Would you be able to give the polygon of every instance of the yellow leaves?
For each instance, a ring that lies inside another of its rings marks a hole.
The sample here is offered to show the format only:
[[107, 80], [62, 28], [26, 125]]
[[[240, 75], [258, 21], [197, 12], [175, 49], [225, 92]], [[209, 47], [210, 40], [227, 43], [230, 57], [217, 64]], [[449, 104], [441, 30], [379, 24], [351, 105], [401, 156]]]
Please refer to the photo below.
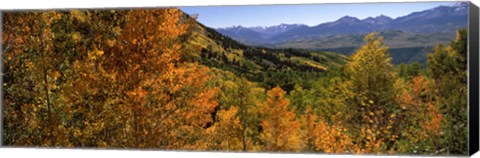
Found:
[[220, 149], [228, 151], [240, 151], [242, 148], [241, 135], [242, 137], [242, 128], [243, 128], [237, 115], [238, 110], [236, 106], [232, 106], [229, 110], [220, 110], [217, 114], [218, 121], [214, 125], [214, 126], [207, 129], [207, 134], [206, 138], [202, 143], [206, 144], [210, 150], [216, 150]]
[[390, 118], [394, 118], [396, 115], [394, 113], [390, 115]]
[[99, 147], [104, 148], [109, 147], [109, 145], [105, 142], [100, 140], [98, 143], [98, 145]]
[[96, 60], [97, 59], [96, 52], [94, 51], [92, 52], [88, 52], [88, 59], [92, 60]]
[[81, 134], [80, 130], [78, 129], [77, 129], [73, 131], [73, 136], [75, 137], [79, 137]]
[[126, 91], [127, 95], [128, 95], [135, 99], [136, 100], [142, 100], [148, 93], [147, 91], [143, 90], [144, 89], [140, 86], [138, 86], [135, 90], [127, 92]]
[[365, 106], [367, 105], [363, 102], [361, 102], [360, 104], [361, 106]]
[[281, 89], [281, 88], [277, 86], [270, 90], [267, 94], [268, 97], [267, 102], [268, 104], [273, 105], [280, 106], [277, 108], [284, 108], [289, 105], [289, 104], [288, 100], [284, 99], [284, 96], [286, 92]]
[[75, 32], [71, 34], [71, 37], [74, 42], [78, 43], [81, 39], [82, 38], [80, 34], [81, 33]]
[[101, 50], [98, 50], [94, 53], [98, 56], [101, 56], [105, 53]]
[[101, 50], [92, 50], [94, 51], [89, 51], [88, 54], [88, 59], [91, 60], [95, 61], [96, 60], [100, 57], [103, 56], [104, 52]]
[[31, 69], [35, 67], [36, 66], [32, 63], [34, 62], [29, 61], [25, 61], [25, 65], [27, 69]]
[[81, 66], [80, 62], [77, 60], [73, 62], [73, 68], [78, 70]]
[[391, 141], [395, 141], [398, 137], [397, 135], [392, 135], [390, 138]]
[[120, 35], [122, 31], [122, 29], [118, 26], [116, 27], [115, 28], [114, 26], [113, 31], [115, 35]]
[[71, 9], [70, 14], [72, 14], [74, 18], [78, 20], [80, 22], [85, 22], [85, 15], [81, 12], [83, 11], [77, 10], [72, 10]]
[[314, 134], [315, 140], [315, 145], [317, 150], [327, 153], [345, 153], [349, 151], [353, 150], [352, 141], [352, 139], [345, 133], [346, 129], [336, 125], [329, 125], [325, 122], [323, 120], [319, 120], [316, 125]]
[[110, 39], [106, 40], [106, 42], [107, 46], [112, 47], [114, 46], [116, 41], [112, 39]]
[[372, 137], [371, 136], [367, 136], [366, 138], [368, 141], [372, 140]]
[[371, 153], [369, 154], [376, 153], [381, 153], [386, 150], [385, 146], [385, 142], [378, 133], [379, 132], [372, 132], [370, 128], [372, 128], [367, 126], [361, 129], [360, 137], [356, 139], [361, 140], [359, 141], [365, 140], [365, 144], [356, 144], [354, 145], [355, 151], [355, 153], [359, 154], [364, 153]]
[[58, 71], [53, 71], [53, 72], [52, 76], [53, 80], [57, 80], [60, 76], [61, 78], [61, 73]]

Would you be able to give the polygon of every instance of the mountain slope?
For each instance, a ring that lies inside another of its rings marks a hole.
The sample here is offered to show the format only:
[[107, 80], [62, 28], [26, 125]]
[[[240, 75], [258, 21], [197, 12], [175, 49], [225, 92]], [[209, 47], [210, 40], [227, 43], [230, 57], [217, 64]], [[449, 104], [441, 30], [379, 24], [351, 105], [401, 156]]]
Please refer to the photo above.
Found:
[[232, 72], [237, 75], [245, 77], [251, 81], [258, 82], [267, 88], [271, 88], [278, 85], [287, 91], [291, 90], [295, 84], [299, 84], [307, 88], [312, 79], [316, 79], [330, 69], [342, 65], [346, 62], [347, 57], [340, 54], [329, 52], [317, 52], [305, 50], [291, 49], [275, 49], [260, 47], [251, 47], [240, 43], [219, 33], [213, 29], [197, 23], [193, 36], [193, 40], [190, 41], [192, 45], [200, 46], [202, 53], [196, 59], [202, 64], [211, 67], [215, 67], [223, 70]]
[[[389, 48], [390, 55], [392, 56], [394, 64], [419, 62], [425, 64], [427, 57], [427, 53], [431, 51], [434, 46], [440, 43], [444, 44], [448, 44], [450, 40], [455, 37], [455, 33], [430, 33], [420, 34], [395, 30], [379, 31], [379, 35], [384, 37], [384, 42]], [[366, 34], [355, 34], [353, 35], [339, 35], [323, 37], [299, 39], [277, 44], [276, 46], [280, 48], [298, 48], [315, 50], [320, 51], [331, 51], [347, 55], [351, 54], [361, 47], [364, 43], [363, 38]]]
[[222, 33], [231, 37], [235, 37], [235, 41], [236, 40], [242, 43], [265, 43], [266, 39], [259, 33], [251, 29], [240, 26], [233, 26], [235, 27], [231, 27], [222, 29], [217, 29], [217, 31]]
[[468, 3], [457, 3], [456, 5], [450, 6], [441, 6], [431, 9], [419, 12], [415, 12], [405, 16], [397, 18], [391, 22], [387, 24], [387, 29], [397, 29], [412, 32], [422, 33], [443, 32], [455, 32], [456, 29], [460, 28], [465, 27], [467, 23]]
[[[378, 32], [379, 35], [384, 37], [385, 44], [392, 48], [422, 47], [425, 46], [433, 46], [439, 43], [447, 44], [451, 39], [455, 37], [455, 33], [431, 33], [419, 34], [411, 32], [407, 32], [396, 30], [387, 30]], [[344, 35], [335, 35], [323, 37], [312, 37], [300, 39], [293, 40], [281, 43], [277, 43], [276, 46], [280, 48], [290, 48], [313, 49], [338, 48], [341, 47], [358, 47], [364, 44], [363, 37], [368, 33], [358, 33], [360, 34]]]

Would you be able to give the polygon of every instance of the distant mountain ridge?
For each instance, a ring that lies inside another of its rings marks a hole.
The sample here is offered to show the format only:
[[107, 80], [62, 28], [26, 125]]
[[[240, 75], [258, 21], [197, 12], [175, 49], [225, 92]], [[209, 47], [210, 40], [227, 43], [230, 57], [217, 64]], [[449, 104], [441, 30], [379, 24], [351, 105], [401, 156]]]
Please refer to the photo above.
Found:
[[320, 38], [337, 35], [348, 35], [363, 34], [376, 31], [394, 30], [419, 34], [432, 33], [453, 33], [460, 28], [466, 27], [468, 11], [468, 3], [464, 2], [460, 2], [449, 6], [440, 6], [426, 10], [412, 13], [394, 19], [384, 15], [362, 19], [350, 16], [344, 16], [335, 21], [323, 23], [315, 26], [309, 26], [301, 24], [282, 24], [274, 26], [264, 27], [246, 27], [240, 26], [215, 29], [219, 32], [243, 43], [250, 45], [275, 47], [279, 43], [287, 43], [290, 41], [316, 38]]
[[309, 26], [302, 24], [282, 24], [278, 25], [265, 27], [261, 26], [254, 27], [232, 26], [233, 27], [219, 28], [215, 30], [219, 32], [236, 40], [246, 44], [250, 44], [253, 45], [258, 44], [269, 43], [268, 41], [273, 37], [284, 33], [293, 29], [302, 28], [306, 28]]
[[263, 35], [262, 37], [267, 38], [269, 38], [286, 32], [293, 29], [304, 27], [308, 27], [307, 25], [301, 24], [283, 24], [282, 22], [282, 24], [274, 26], [264, 27], [251, 27], [249, 28]]

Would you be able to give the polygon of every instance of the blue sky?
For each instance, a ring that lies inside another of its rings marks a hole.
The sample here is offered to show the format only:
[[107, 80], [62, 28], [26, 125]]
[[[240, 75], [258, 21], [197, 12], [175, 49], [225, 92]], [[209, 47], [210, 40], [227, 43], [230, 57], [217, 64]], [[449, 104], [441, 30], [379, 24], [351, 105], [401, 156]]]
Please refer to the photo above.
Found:
[[327, 22], [334, 21], [346, 15], [352, 16], [361, 19], [371, 16], [373, 17], [381, 15], [385, 15], [394, 18], [406, 15], [413, 12], [429, 9], [442, 5], [451, 5], [456, 2], [417, 2], [415, 3], [367, 3], [345, 4], [313, 4], [307, 5], [303, 4], [293, 5], [267, 5], [245, 6], [204, 6], [182, 7], [179, 8], [189, 14], [198, 14], [199, 16], [197, 20], [203, 24], [214, 28], [235, 26], [240, 25], [249, 27], [252, 26], [268, 26], [277, 25], [282, 23], [291, 24], [297, 23], [312, 26]]

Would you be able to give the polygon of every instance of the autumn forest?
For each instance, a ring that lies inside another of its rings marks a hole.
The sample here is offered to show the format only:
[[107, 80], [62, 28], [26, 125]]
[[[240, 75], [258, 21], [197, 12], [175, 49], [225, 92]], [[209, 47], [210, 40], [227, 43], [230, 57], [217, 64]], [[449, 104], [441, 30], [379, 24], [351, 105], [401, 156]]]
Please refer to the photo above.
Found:
[[262, 152], [336, 153], [341, 154], [395, 154], [462, 155], [467, 153], [467, 33], [465, 29], [459, 29], [455, 38], [448, 44], [439, 44], [428, 53], [426, 63], [393, 64], [389, 52], [389, 48], [378, 33], [372, 32], [364, 37], [364, 44], [351, 55], [298, 49], [280, 49], [246, 46], [197, 22], [196, 15], [188, 15], [177, 8], [158, 8], [154, 9], [113, 10], [18, 11], [3, 12], [2, 41], [2, 88], [3, 145], [21, 147], [100, 148], [131, 149]]

